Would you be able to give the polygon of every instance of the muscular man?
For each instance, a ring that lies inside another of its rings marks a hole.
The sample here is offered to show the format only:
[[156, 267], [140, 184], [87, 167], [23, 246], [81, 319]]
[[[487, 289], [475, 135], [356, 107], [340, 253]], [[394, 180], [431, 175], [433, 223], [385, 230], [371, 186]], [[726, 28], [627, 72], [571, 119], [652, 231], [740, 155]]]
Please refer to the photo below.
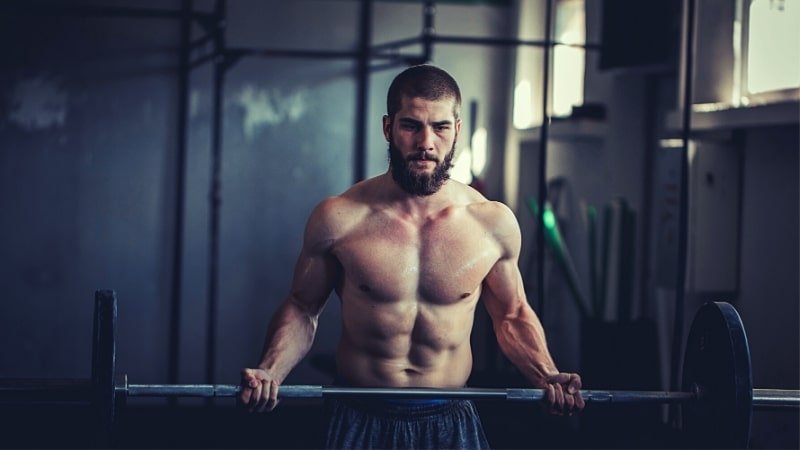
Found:
[[[321, 312], [333, 288], [341, 299], [342, 331], [336, 356], [339, 383], [356, 386], [463, 388], [472, 369], [470, 337], [476, 305], [481, 298], [490, 316], [501, 349], [532, 384], [547, 391], [547, 404], [555, 414], [569, 414], [584, 407], [578, 374], [560, 373], [549, 353], [541, 323], [527, 302], [518, 265], [522, 235], [515, 217], [505, 205], [488, 200], [468, 186], [448, 178], [460, 129], [460, 91], [453, 77], [431, 64], [409, 67], [395, 78], [389, 89], [383, 131], [389, 145], [389, 171], [357, 184], [342, 194], [322, 201], [313, 211], [306, 226], [303, 245], [294, 273], [291, 292], [270, 322], [262, 356], [257, 368], [243, 369], [240, 401], [254, 412], [274, 409], [280, 384], [311, 347]], [[473, 404], [468, 401], [339, 401], [334, 404], [327, 442], [328, 447], [483, 448], [488, 447]]]

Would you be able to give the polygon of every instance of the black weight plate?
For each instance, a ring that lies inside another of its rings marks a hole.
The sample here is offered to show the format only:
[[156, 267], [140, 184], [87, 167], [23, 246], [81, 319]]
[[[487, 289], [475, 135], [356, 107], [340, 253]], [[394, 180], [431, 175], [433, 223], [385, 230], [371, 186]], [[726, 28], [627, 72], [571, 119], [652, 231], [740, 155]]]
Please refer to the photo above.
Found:
[[97, 443], [101, 448], [110, 446], [111, 433], [114, 421], [115, 403], [115, 352], [117, 309], [117, 302], [115, 292], [108, 290], [100, 290], [95, 293], [95, 304], [92, 369], [93, 403], [97, 416]]
[[752, 386], [750, 353], [744, 326], [738, 313], [732, 305], [722, 302], [709, 302], [699, 309], [690, 328], [684, 359], [682, 390], [699, 392], [700, 397], [697, 401], [687, 402], [682, 405], [682, 426], [692, 448], [747, 448], [749, 440], [752, 406]]

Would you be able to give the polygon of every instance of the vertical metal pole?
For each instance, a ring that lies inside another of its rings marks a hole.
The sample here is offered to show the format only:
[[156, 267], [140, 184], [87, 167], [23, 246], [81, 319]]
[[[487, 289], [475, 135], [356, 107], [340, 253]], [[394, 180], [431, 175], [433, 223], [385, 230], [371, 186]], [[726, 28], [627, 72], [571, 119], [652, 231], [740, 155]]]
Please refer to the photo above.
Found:
[[359, 53], [357, 71], [357, 95], [356, 112], [355, 135], [356, 141], [354, 155], [354, 184], [366, 178], [367, 140], [368, 133], [367, 120], [369, 93], [369, 71], [372, 13], [372, 0], [361, 0], [359, 44]]
[[435, 32], [435, 18], [436, 8], [434, 0], [426, 0], [423, 7], [423, 27], [422, 34], [423, 56], [424, 62], [431, 62], [433, 58], [432, 51], [433, 53], [433, 39]]
[[189, 59], [190, 55], [189, 46], [191, 38], [191, 22], [192, 0], [182, 0], [181, 5], [180, 39], [179, 46], [177, 117], [177, 149], [176, 172], [176, 203], [174, 220], [172, 274], [168, 362], [168, 382], [173, 384], [178, 382], [181, 307], [182, 287], [182, 267], [185, 202], [185, 172], [187, 148], [188, 101], [189, 83]]
[[477, 123], [478, 105], [477, 100], [470, 100], [469, 111], [469, 129], [468, 144], [471, 149], [472, 147], [471, 139], [475, 134], [477, 128]]
[[545, 283], [544, 256], [545, 252], [544, 245], [544, 215], [547, 198], [547, 182], [546, 177], [547, 149], [550, 120], [549, 107], [549, 81], [551, 64], [550, 59], [552, 47], [552, 20], [553, 0], [547, 0], [545, 18], [545, 40], [543, 62], [542, 109], [543, 115], [540, 133], [538, 171], [538, 193], [539, 215], [536, 240], [537, 244], [537, 297], [538, 302], [537, 313], [542, 321], [545, 313]]
[[[670, 386], [671, 390], [677, 390], [680, 382], [681, 363], [685, 294], [685, 286], [687, 266], [688, 228], [689, 153], [688, 149], [691, 131], [691, 117], [693, 97], [693, 66], [694, 52], [695, 0], [686, 0], [686, 39], [685, 44], [683, 105], [682, 128], [682, 144], [680, 183], [680, 206], [678, 248], [678, 266], [676, 284], [676, 298], [671, 361], [671, 371]], [[675, 418], [675, 408], [671, 408], [671, 416]]]
[[653, 180], [654, 162], [654, 155], [653, 146], [656, 142], [656, 135], [657, 117], [655, 109], [651, 106], [657, 104], [658, 98], [658, 75], [645, 75], [645, 101], [643, 106], [645, 131], [645, 150], [642, 169], [643, 189], [643, 196], [639, 243], [641, 250], [642, 271], [640, 275], [639, 298], [639, 312], [644, 314], [646, 306], [650, 304], [649, 299], [651, 274], [649, 261], [650, 257], [649, 243], [652, 205], [653, 185], [649, 180]]
[[215, 7], [215, 12], [217, 20], [217, 27], [214, 40], [217, 59], [214, 65], [213, 82], [212, 141], [211, 182], [209, 197], [210, 207], [208, 281], [208, 290], [206, 352], [206, 382], [213, 384], [215, 378], [216, 356], [216, 323], [218, 296], [219, 229], [221, 196], [221, 164], [223, 117], [222, 101], [226, 68], [225, 49], [225, 0], [217, 0]]

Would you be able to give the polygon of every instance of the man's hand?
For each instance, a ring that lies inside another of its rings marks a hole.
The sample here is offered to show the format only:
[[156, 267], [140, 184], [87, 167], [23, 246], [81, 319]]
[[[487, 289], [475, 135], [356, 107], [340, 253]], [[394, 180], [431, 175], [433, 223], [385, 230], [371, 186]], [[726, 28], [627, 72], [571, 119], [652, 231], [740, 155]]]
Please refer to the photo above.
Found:
[[279, 388], [279, 381], [267, 371], [262, 369], [242, 369], [241, 390], [239, 398], [240, 404], [244, 407], [248, 408], [248, 412], [256, 412], [261, 413], [265, 411], [272, 411], [277, 405], [278, 401], [277, 396]]
[[579, 374], [569, 373], [558, 373], [549, 377], [545, 388], [545, 396], [549, 409], [552, 414], [563, 415], [571, 415], [576, 412], [580, 412], [584, 408], [585, 404], [580, 392], [581, 386], [581, 380]]

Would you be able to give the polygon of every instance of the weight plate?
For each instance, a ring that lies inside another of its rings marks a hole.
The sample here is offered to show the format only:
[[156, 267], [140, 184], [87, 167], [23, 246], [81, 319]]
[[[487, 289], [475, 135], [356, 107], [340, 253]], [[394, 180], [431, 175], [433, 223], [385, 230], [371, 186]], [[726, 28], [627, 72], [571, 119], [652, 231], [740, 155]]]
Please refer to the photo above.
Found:
[[709, 302], [699, 309], [691, 325], [684, 358], [682, 390], [698, 392], [699, 400], [683, 403], [682, 408], [682, 426], [693, 448], [747, 448], [749, 440], [752, 406], [752, 387], [750, 354], [746, 335], [740, 316], [732, 305], [722, 302]]

